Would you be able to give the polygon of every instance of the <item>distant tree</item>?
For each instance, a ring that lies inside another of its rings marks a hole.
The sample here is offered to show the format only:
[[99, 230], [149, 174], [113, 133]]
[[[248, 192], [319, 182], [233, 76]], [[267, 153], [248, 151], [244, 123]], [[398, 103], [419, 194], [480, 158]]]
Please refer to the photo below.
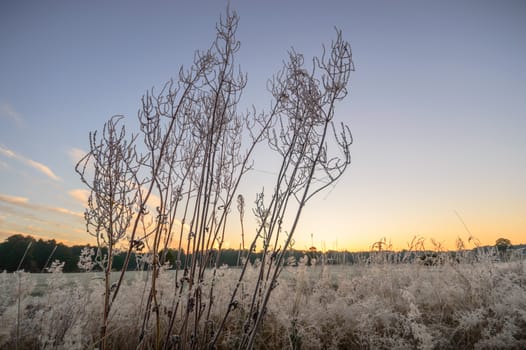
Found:
[[499, 238], [498, 240], [497, 238], [495, 245], [499, 251], [505, 251], [512, 247], [511, 241], [509, 239], [503, 238]]
[[35, 242], [34, 238], [17, 234], [9, 237], [0, 246], [0, 271], [5, 270], [11, 272], [17, 270], [20, 264], [20, 269], [22, 269], [30, 272], [35, 270], [35, 264], [31, 256], [31, 248], [22, 262], [22, 259], [30, 243], [32, 246]]
[[218, 261], [220, 266], [225, 264], [229, 266], [236, 266], [237, 264], [237, 260], [239, 251], [238, 250], [228, 249], [224, 249], [219, 252], [220, 256]]
[[51, 260], [58, 260], [65, 263], [63, 270], [65, 272], [73, 272], [78, 271], [77, 264], [79, 256], [77, 255], [73, 255], [71, 248], [64, 245], [63, 243], [60, 243], [55, 246], [57, 247], [54, 255]]
[[41, 239], [37, 240], [32, 247], [32, 252], [31, 256], [34, 260], [36, 267], [40, 270], [34, 272], [40, 272], [44, 270], [51, 262], [53, 260], [53, 256], [58, 259], [55, 255], [56, 251], [55, 249], [56, 245], [56, 240], [51, 240], [45, 241]]
[[506, 261], [509, 259], [510, 252], [509, 252], [512, 247], [511, 241], [509, 239], [503, 238], [499, 238], [498, 240], [497, 238], [495, 245], [497, 249], [499, 256], [501, 260]]

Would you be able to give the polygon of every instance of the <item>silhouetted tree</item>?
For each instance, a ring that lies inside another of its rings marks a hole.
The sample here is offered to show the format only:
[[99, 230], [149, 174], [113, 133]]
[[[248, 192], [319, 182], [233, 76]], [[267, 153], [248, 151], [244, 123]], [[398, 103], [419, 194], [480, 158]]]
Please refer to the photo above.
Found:
[[16, 234], [8, 237], [4, 243], [0, 244], [0, 270], [15, 271], [19, 265], [21, 269], [28, 271], [35, 271], [35, 264], [32, 259], [29, 251], [21, 265], [20, 262], [29, 244], [34, 244], [35, 241], [33, 237]]
[[509, 239], [503, 238], [499, 238], [498, 240], [497, 238], [495, 245], [497, 249], [499, 256], [501, 260], [506, 261], [509, 259], [510, 252], [509, 252], [512, 247], [511, 241]]

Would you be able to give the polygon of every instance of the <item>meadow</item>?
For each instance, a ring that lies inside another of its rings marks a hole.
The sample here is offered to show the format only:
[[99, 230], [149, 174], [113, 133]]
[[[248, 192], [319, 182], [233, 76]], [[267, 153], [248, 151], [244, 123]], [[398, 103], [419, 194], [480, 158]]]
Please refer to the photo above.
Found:
[[[385, 238], [373, 244], [364, 258], [350, 261], [318, 253], [312, 239], [306, 256], [291, 256], [307, 205], [325, 191], [328, 196], [350, 166], [353, 140], [345, 101], [355, 69], [351, 45], [337, 27], [331, 40], [320, 47], [317, 56], [305, 56], [291, 47], [285, 55], [280, 68], [263, 83], [267, 98], [244, 92], [249, 80], [237, 57], [241, 46], [237, 32], [240, 16], [228, 5], [216, 23], [214, 39], [178, 67], [167, 69], [170, 77], [157, 88], [148, 87], [138, 102], [136, 120], [115, 113], [97, 130], [89, 132], [83, 156], [74, 147], [77, 174], [83, 186], [83, 215], [65, 208], [35, 205], [25, 197], [5, 196], [3, 201], [28, 210], [38, 209], [84, 217], [85, 230], [97, 247], [67, 247], [53, 240], [45, 242], [13, 235], [0, 250], [0, 268], [15, 272], [0, 272], [0, 349], [445, 349], [526, 349], [526, 278], [523, 249], [513, 249], [508, 239], [500, 239], [489, 249], [466, 250], [459, 239], [456, 252], [447, 252], [434, 240], [435, 252], [425, 251], [422, 239], [413, 238], [406, 253], [393, 253]], [[54, 180], [62, 180], [46, 166], [7, 149], [2, 153], [42, 172]], [[333, 207], [346, 208], [346, 201], [334, 201], [314, 219], [322, 224], [332, 221]], [[391, 129], [389, 124], [372, 122], [372, 128], [388, 125], [389, 136], [405, 142], [408, 138], [404, 129]], [[240, 246], [234, 264], [222, 265], [231, 241]], [[397, 58], [386, 51], [373, 56], [396, 64], [383, 72], [400, 71]], [[391, 168], [391, 140], [381, 135], [373, 140], [374, 145], [385, 143]], [[82, 95], [83, 104], [104, 105], [105, 100]], [[399, 189], [395, 176], [388, 180]], [[153, 51], [149, 41], [144, 51]], [[131, 55], [116, 55], [122, 60]], [[435, 166], [437, 157], [429, 156]]]
[[[389, 259], [389, 253], [379, 254], [361, 263], [350, 265], [327, 265], [322, 260], [309, 266], [307, 258], [289, 262], [279, 278], [255, 341], [255, 349], [526, 349], [526, 270], [522, 253], [504, 263], [494, 254], [485, 254], [474, 259], [460, 256], [429, 266], [416, 260], [408, 263]], [[55, 261], [49, 274], [32, 274], [21, 272], [0, 274], [0, 349], [95, 349], [99, 340], [104, 292], [104, 274], [95, 272], [72, 274], [61, 273], [61, 264]], [[153, 348], [155, 323], [152, 316], [144, 325], [148, 285], [151, 271], [128, 272], [120, 297], [113, 304], [108, 326], [107, 345], [111, 349]], [[261, 270], [259, 261], [249, 265], [234, 306], [229, 300], [240, 270], [226, 266], [216, 269], [208, 269], [201, 285], [203, 291], [209, 290], [210, 284], [214, 284], [214, 306], [211, 310], [210, 333], [228, 308], [233, 308], [216, 346], [220, 349], [237, 348], [252, 296], [250, 292]], [[182, 297], [176, 287], [176, 272], [166, 266], [159, 271], [158, 284], [161, 327], [166, 327], [170, 319], [171, 307], [176, 299]], [[180, 348], [175, 337], [165, 344], [167, 348]]]

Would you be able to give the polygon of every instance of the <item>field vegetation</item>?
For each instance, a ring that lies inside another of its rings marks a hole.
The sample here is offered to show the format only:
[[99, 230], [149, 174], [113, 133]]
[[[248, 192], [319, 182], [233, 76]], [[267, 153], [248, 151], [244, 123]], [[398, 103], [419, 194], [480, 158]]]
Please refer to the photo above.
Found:
[[[83, 247], [79, 253], [77, 267], [86, 272], [81, 275], [63, 274], [67, 262], [50, 259], [62, 246], [56, 244], [51, 252], [31, 251], [31, 244], [18, 252], [20, 259], [14, 273], [0, 274], [0, 347], [19, 349], [395, 349], [524, 348], [526, 339], [525, 273], [522, 255], [515, 257], [504, 240], [493, 249], [476, 249], [475, 254], [460, 247], [453, 256], [437, 246], [432, 254], [421, 248], [422, 240], [412, 242], [407, 252], [392, 253], [385, 239], [374, 243], [371, 251], [346, 266], [346, 254], [332, 256], [311, 251], [306, 256], [297, 256], [291, 250], [304, 207], [320, 192], [335, 185], [351, 163], [350, 148], [353, 142], [349, 126], [335, 118], [337, 105], [348, 95], [348, 84], [354, 68], [351, 47], [338, 29], [329, 45], [323, 46], [320, 55], [309, 60], [291, 48], [280, 70], [267, 81], [270, 102], [267, 110], [238, 111], [247, 78], [235, 60], [241, 45], [236, 36], [239, 17], [228, 8], [216, 25], [216, 35], [208, 49], [196, 51], [190, 66], [184, 67], [159, 90], [150, 89], [142, 96], [135, 126], [120, 114], [109, 118], [100, 130], [89, 133], [89, 150], [74, 168], [90, 193], [85, 212], [86, 231], [96, 240], [96, 247]], [[247, 205], [239, 184], [247, 182], [257, 160], [256, 149], [274, 160], [268, 187], [255, 194], [256, 202]], [[225, 236], [239, 226], [241, 246], [233, 268], [223, 264]], [[25, 262], [38, 261], [29, 270], [43, 265], [48, 274], [33, 275], [22, 271]], [[258, 223], [249, 230], [244, 223], [248, 214]]]
[[[360, 262], [349, 265], [329, 265], [322, 254], [314, 258], [289, 259], [267, 308], [261, 328], [256, 334], [254, 348], [261, 349], [518, 349], [526, 347], [526, 269], [522, 250], [516, 250], [502, 262], [503, 257], [496, 248], [484, 250], [475, 255], [470, 251], [455, 254], [435, 253], [441, 263], [427, 264], [424, 259], [404, 260], [402, 255], [389, 252], [372, 252]], [[21, 272], [0, 274], [0, 288], [3, 292], [0, 301], [0, 347], [26, 349], [93, 349], [98, 347], [104, 294], [104, 276], [101, 272], [62, 274], [62, 263], [55, 261], [50, 266], [48, 274], [32, 274]], [[128, 273], [119, 298], [108, 320], [107, 347], [112, 349], [153, 348], [155, 343], [156, 323], [153, 318], [145, 322], [141, 316], [147, 309], [147, 287], [153, 271], [149, 269]], [[213, 332], [213, 322], [219, 323], [227, 307], [232, 309], [216, 345], [218, 349], [238, 348], [252, 297], [250, 293], [258, 279], [261, 264], [270, 264], [270, 258], [263, 263], [259, 258], [246, 269], [246, 275], [234, 304], [229, 301], [238, 279], [239, 268], [225, 266], [218, 269], [206, 269], [203, 292], [208, 294], [210, 283], [215, 283], [214, 302], [217, 307], [212, 310], [208, 332]], [[171, 319], [172, 292], [177, 284], [175, 270], [163, 265], [158, 276], [161, 329], [168, 327]], [[179, 338], [171, 337], [167, 348], [183, 348]], [[425, 252], [411, 252], [415, 256], [427, 256]], [[174, 327], [182, 326], [179, 320]]]

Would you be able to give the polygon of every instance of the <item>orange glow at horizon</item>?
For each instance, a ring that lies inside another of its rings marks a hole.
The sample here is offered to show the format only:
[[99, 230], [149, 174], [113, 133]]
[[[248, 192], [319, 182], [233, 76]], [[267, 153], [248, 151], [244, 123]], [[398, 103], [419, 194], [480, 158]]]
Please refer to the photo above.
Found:
[[[456, 250], [456, 239], [461, 237], [466, 249], [476, 248], [477, 242], [482, 246], [493, 246], [498, 238], [506, 238], [510, 240], [513, 245], [520, 244], [524, 244], [524, 240], [521, 240], [523, 234], [517, 233], [512, 233], [507, 235], [496, 235], [492, 234], [486, 237], [478, 236], [472, 236], [476, 239], [470, 241], [468, 236], [455, 236], [455, 234], [447, 235], [448, 239], [437, 240], [432, 237], [416, 236], [407, 235], [398, 242], [388, 236], [379, 238], [375, 241], [362, 240], [351, 243], [346, 243], [347, 240], [339, 239], [329, 243], [322, 241], [314, 242], [314, 246], [318, 252], [335, 251], [363, 252], [372, 250], [372, 245], [377, 241], [385, 239], [388, 244], [392, 244], [391, 250], [395, 251], [408, 250], [409, 242], [415, 237], [420, 237], [424, 239], [424, 243], [426, 250], [434, 251], [436, 249], [431, 240], [433, 238], [437, 242], [441, 243], [444, 250], [452, 251]], [[67, 246], [84, 245], [96, 246], [96, 242], [93, 236], [86, 235], [84, 239], [81, 238], [72, 240], [50, 236], [18, 231], [14, 231], [8, 235], [0, 234], [0, 242], [8, 238], [9, 236], [19, 234], [25, 236], [31, 236], [37, 240], [41, 239], [45, 241], [54, 240]], [[296, 250], [307, 251], [310, 246], [310, 240], [299, 240], [293, 248]], [[232, 243], [232, 241], [226, 241], [223, 245], [223, 249], [239, 249], [240, 243]], [[175, 250], [178, 246], [177, 241], [174, 240], [170, 247]], [[119, 245], [124, 247], [125, 243]]]
[[[473, 249], [479, 244], [483, 246], [492, 246], [498, 238], [508, 238], [514, 245], [526, 243], [523, 231], [516, 228], [522, 226], [520, 220], [516, 223], [506, 221], [505, 225], [498, 224], [476, 223], [468, 225], [469, 233], [459, 220], [454, 221], [445, 225], [437, 225], [435, 229], [412, 233], [394, 230], [381, 230], [377, 232], [391, 232], [384, 234], [364, 230], [362, 234], [354, 233], [345, 234], [330, 232], [312, 232], [304, 229], [295, 233], [293, 249], [306, 251], [312, 246], [316, 247], [318, 251], [322, 252], [330, 250], [343, 251], [370, 251], [373, 244], [378, 241], [385, 240], [392, 250], [398, 251], [408, 249], [410, 241], [415, 237], [424, 239], [424, 245], [427, 250], [437, 250], [433, 242], [439, 243], [444, 250], [456, 250], [457, 238], [462, 239], [466, 249]], [[85, 231], [82, 220], [79, 220], [77, 228], [57, 227], [13, 225], [11, 229], [4, 226], [0, 232], [0, 241], [12, 235], [19, 234], [45, 240], [54, 240], [69, 246], [76, 245], [96, 245], [96, 239]], [[223, 249], [239, 249], [241, 242], [240, 233], [233, 227], [230, 232], [226, 234]], [[175, 249], [178, 245], [178, 232], [174, 236], [170, 247]], [[251, 241], [246, 238], [252, 238], [249, 232], [246, 232], [245, 244]], [[121, 245], [125, 245], [125, 240], [122, 240]], [[186, 236], [183, 240], [183, 247], [186, 240]]]
[[[396, 250], [406, 249], [414, 236], [425, 238], [425, 249], [435, 249], [433, 241], [445, 249], [454, 250], [459, 237], [467, 247], [494, 245], [497, 238], [508, 238], [514, 245], [526, 243], [526, 98], [525, 70], [526, 40], [519, 33], [526, 33], [523, 2], [478, 2], [474, 12], [472, 2], [397, 3], [386, 0], [381, 8], [372, 2], [343, 2], [334, 7], [322, 2], [288, 2], [277, 11], [274, 3], [234, 1], [233, 6], [240, 15], [238, 35], [241, 45], [234, 64], [248, 77], [235, 112], [241, 115], [271, 115], [275, 104], [267, 82], [280, 71], [291, 47], [304, 57], [304, 68], [310, 72], [313, 55], [321, 58], [324, 43], [329, 45], [336, 25], [351, 45], [355, 67], [347, 88], [348, 96], [335, 106], [333, 122], [347, 124], [352, 132], [351, 163], [345, 173], [306, 204], [294, 234], [294, 249], [368, 251], [374, 243], [384, 238]], [[195, 50], [208, 49], [215, 38], [215, 24], [225, 7], [224, 1], [188, 2], [167, 1], [152, 7], [145, 2], [129, 2], [125, 8], [116, 1], [104, 6], [92, 6], [88, 12], [83, 6], [47, 6], [35, 0], [31, 7], [8, 1], [0, 2], [2, 36], [0, 48], [0, 241], [16, 233], [69, 244], [95, 244], [95, 238], [87, 233], [83, 215], [90, 193], [74, 169], [90, 147], [89, 133], [101, 129], [111, 115], [123, 115], [128, 137], [136, 133], [137, 150], [144, 150], [144, 139], [137, 116], [145, 92], [159, 94], [171, 76], [176, 87], [180, 67], [192, 67]], [[257, 224], [252, 212], [257, 194], [264, 190], [267, 205], [280, 173], [282, 157], [263, 140], [251, 154], [250, 167], [234, 193], [245, 197], [245, 247], [253, 239]], [[241, 238], [239, 214], [234, 203], [228, 221], [225, 248], [238, 249]], [[208, 112], [207, 99], [188, 99], [188, 114]], [[282, 245], [293, 220], [292, 198], [279, 241]], [[147, 205], [154, 216], [161, 199], [152, 194]], [[322, 171], [315, 174], [314, 188], [332, 177]], [[328, 142], [324, 158], [342, 155]], [[251, 138], [244, 125], [242, 154]], [[178, 243], [180, 226], [176, 226], [172, 247]], [[323, 88], [322, 69], [317, 68], [318, 84]], [[194, 91], [206, 92], [206, 84]], [[297, 16], [297, 7], [302, 7], [302, 16]]]

